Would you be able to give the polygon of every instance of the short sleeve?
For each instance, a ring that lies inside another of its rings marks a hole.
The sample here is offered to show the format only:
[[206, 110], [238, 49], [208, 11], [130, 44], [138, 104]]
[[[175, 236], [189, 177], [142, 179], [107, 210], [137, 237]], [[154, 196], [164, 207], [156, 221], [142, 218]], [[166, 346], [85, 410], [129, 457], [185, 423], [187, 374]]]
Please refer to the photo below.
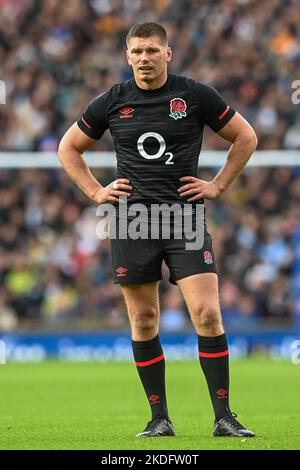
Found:
[[101, 138], [103, 134], [108, 127], [106, 118], [107, 112], [107, 103], [108, 91], [96, 97], [96, 98], [88, 104], [82, 116], [77, 122], [79, 128], [88, 136], [92, 138], [97, 140]]
[[214, 132], [220, 131], [231, 119], [235, 113], [235, 110], [228, 105], [220, 93], [212, 87], [206, 85], [202, 85], [201, 95], [200, 98], [201, 116], [205, 124], [209, 126]]

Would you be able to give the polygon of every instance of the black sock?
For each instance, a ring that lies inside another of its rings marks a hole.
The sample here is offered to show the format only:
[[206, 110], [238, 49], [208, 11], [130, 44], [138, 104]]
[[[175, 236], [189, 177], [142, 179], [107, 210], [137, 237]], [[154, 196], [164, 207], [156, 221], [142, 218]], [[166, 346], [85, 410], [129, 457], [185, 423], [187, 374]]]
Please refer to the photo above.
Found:
[[199, 357], [200, 363], [206, 379], [210, 394], [211, 399], [215, 414], [216, 419], [219, 419], [230, 414], [231, 414], [229, 403], [229, 355], [228, 346], [225, 333], [223, 335], [215, 337], [204, 337], [198, 335]]
[[158, 416], [158, 415], [168, 419], [168, 413], [166, 400], [165, 381], [165, 362], [163, 352], [158, 335], [151, 340], [145, 341], [132, 341], [132, 345], [134, 357], [139, 375], [149, 402], [152, 414], [152, 418]]

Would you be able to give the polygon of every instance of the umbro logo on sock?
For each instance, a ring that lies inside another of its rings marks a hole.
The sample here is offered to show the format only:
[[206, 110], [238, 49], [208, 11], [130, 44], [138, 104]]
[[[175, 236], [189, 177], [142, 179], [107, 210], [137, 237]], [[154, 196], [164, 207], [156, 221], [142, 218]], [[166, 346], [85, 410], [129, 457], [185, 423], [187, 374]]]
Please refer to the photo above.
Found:
[[222, 389], [219, 389], [216, 393], [219, 399], [223, 399], [228, 398], [228, 391], [226, 389], [220, 388]]
[[155, 405], [160, 403], [160, 397], [157, 395], [154, 394], [150, 396], [149, 399], [151, 405]]

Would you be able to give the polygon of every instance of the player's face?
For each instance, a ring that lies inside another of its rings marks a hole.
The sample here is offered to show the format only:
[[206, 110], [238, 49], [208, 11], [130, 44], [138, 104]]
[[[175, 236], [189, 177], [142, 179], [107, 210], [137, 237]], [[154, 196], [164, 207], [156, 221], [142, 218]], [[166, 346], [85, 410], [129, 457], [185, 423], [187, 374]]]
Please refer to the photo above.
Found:
[[152, 36], [148, 38], [131, 37], [128, 46], [127, 55], [128, 63], [132, 66], [134, 75], [137, 82], [144, 82], [149, 84], [159, 82], [160, 78], [165, 78], [167, 74], [167, 63], [171, 61], [172, 53], [171, 48], [161, 42], [160, 37]]

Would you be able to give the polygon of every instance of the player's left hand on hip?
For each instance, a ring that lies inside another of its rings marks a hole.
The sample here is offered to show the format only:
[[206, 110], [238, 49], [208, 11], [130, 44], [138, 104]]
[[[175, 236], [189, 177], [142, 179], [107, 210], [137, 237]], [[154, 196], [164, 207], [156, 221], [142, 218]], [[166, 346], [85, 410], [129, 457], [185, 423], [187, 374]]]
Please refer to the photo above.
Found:
[[191, 176], [187, 176], [180, 178], [180, 181], [185, 184], [178, 189], [180, 196], [187, 198], [188, 196], [187, 202], [193, 202], [199, 200], [203, 198], [209, 199], [213, 199], [219, 196], [221, 192], [216, 183], [213, 181], [208, 182]]

